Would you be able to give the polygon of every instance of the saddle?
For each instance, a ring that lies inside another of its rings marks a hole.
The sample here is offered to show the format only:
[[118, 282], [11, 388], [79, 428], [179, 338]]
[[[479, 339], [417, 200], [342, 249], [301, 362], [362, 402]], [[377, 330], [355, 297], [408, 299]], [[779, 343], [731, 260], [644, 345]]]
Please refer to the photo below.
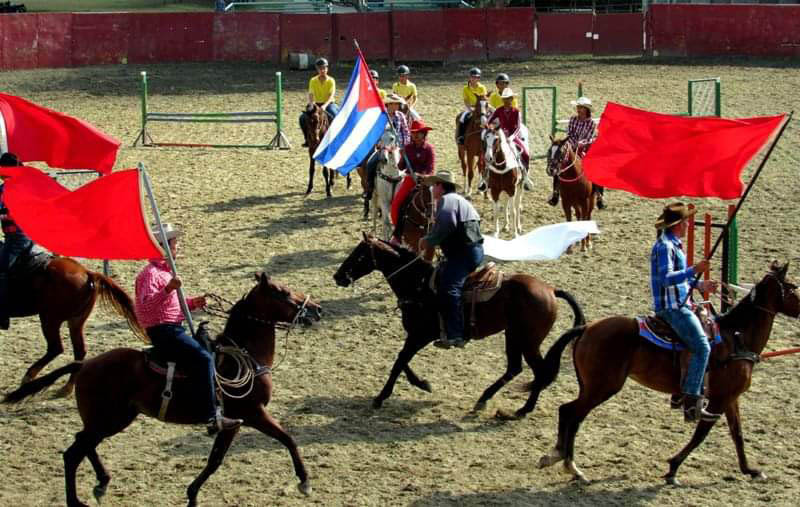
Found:
[[[683, 341], [670, 325], [662, 319], [654, 315], [648, 315], [646, 316], [640, 316], [636, 318], [639, 328], [640, 335], [648, 341], [662, 348], [677, 351], [687, 350]], [[714, 318], [707, 313], [703, 307], [698, 305], [695, 309], [694, 313], [699, 319], [711, 346], [713, 346], [721, 342], [719, 327]]]
[[[474, 337], [476, 324], [476, 315], [475, 308], [476, 304], [491, 300], [500, 289], [504, 279], [504, 273], [498, 268], [494, 262], [488, 262], [486, 265], [469, 274], [465, 281], [462, 291], [462, 302], [465, 313], [469, 315], [469, 323], [467, 331], [468, 338]], [[439, 269], [437, 268], [429, 282], [429, 286], [433, 293], [437, 293], [439, 277]], [[441, 329], [444, 329], [443, 324]]]

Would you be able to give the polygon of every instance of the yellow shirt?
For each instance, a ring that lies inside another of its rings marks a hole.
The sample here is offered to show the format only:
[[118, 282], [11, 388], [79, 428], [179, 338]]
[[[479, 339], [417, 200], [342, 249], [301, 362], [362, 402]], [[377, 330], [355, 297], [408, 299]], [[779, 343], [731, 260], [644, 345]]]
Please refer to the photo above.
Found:
[[378, 92], [380, 96], [381, 100], [385, 100], [387, 93], [385, 90], [378, 88]]
[[393, 92], [407, 100], [411, 97], [417, 97], [417, 89], [415, 84], [408, 80], [405, 85], [399, 82], [395, 82], [392, 87]]
[[465, 103], [467, 103], [471, 106], [475, 105], [477, 101], [477, 96], [487, 96], [487, 91], [486, 87], [482, 84], [478, 83], [478, 84], [475, 88], [471, 88], [468, 84], [464, 86], [463, 91], [463, 96]]
[[[496, 90], [494, 90], [489, 97], [488, 103], [492, 108], [497, 109], [503, 106], [503, 100], [500, 96], [500, 93]], [[512, 104], [514, 108], [518, 108], [518, 103], [515, 95], [513, 99]]]
[[326, 102], [335, 95], [335, 80], [328, 75], [324, 83], [319, 81], [319, 75], [310, 78], [308, 90], [310, 94], [313, 94], [314, 102], [318, 103], [322, 103]]

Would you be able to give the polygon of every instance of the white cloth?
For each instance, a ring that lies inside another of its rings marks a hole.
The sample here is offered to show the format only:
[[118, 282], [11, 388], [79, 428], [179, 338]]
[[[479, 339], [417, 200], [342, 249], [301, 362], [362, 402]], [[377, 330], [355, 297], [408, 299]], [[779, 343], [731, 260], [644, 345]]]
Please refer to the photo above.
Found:
[[595, 221], [574, 221], [543, 226], [512, 240], [503, 240], [489, 236], [483, 236], [484, 241], [483, 246], [485, 255], [499, 260], [512, 261], [523, 261], [554, 260], [561, 256], [570, 245], [585, 238], [589, 234], [596, 234], [600, 232]]

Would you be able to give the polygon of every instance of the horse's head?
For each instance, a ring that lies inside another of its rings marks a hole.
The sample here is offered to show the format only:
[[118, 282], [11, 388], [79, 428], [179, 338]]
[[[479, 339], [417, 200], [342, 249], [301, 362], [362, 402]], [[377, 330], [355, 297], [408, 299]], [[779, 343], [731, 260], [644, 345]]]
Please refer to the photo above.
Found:
[[476, 97], [476, 101], [471, 119], [472, 122], [475, 123], [482, 128], [486, 127], [488, 118], [488, 103], [486, 97], [482, 95]]
[[796, 318], [800, 317], [800, 298], [796, 292], [797, 286], [786, 279], [789, 262], [782, 265], [777, 261], [773, 261], [768, 272], [760, 282], [754, 286], [751, 292], [750, 297], [753, 302], [764, 299], [765, 303], [760, 303], [761, 305], [770, 309], [776, 313], [781, 313], [790, 317]]
[[495, 167], [503, 167], [506, 163], [506, 159], [502, 147], [503, 143], [507, 141], [505, 134], [499, 127], [497, 130], [488, 129], [485, 138], [486, 145], [485, 158], [486, 163]]
[[384, 164], [392, 161], [397, 162], [396, 156], [391, 156], [395, 151], [390, 152], [390, 148], [397, 148], [397, 135], [390, 129], [386, 129], [382, 135], [379, 142], [381, 148], [378, 155], [379, 159], [379, 162]]
[[293, 290], [262, 272], [255, 275], [257, 284], [244, 298], [254, 317], [270, 322], [299, 322], [305, 325], [309, 325], [321, 319], [322, 309], [320, 305], [304, 294]]
[[363, 239], [343, 263], [334, 275], [334, 279], [339, 287], [346, 287], [375, 270], [393, 270], [417, 257], [416, 253], [409, 250], [404, 247], [394, 246], [375, 237], [371, 234], [363, 233]]
[[560, 171], [565, 162], [570, 162], [571, 147], [567, 138], [557, 138], [551, 135], [550, 137], [551, 145], [547, 150], [546, 167], [546, 171], [549, 176], [554, 176]]
[[310, 136], [310, 140], [319, 143], [324, 135], [328, 127], [328, 116], [324, 109], [317, 105], [312, 103], [307, 106], [306, 111], [308, 120], [307, 123], [307, 130]]

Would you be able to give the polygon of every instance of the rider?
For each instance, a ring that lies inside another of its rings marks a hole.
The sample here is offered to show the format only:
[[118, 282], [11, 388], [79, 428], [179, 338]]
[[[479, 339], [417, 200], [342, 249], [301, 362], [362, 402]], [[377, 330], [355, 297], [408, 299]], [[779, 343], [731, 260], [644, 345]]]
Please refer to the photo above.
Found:
[[688, 266], [681, 239], [686, 234], [688, 227], [688, 218], [694, 214], [695, 210], [689, 210], [683, 203], [677, 202], [666, 206], [655, 224], [659, 234], [651, 252], [651, 287], [655, 314], [668, 323], [680, 337], [691, 353], [687, 374], [682, 386], [684, 414], [686, 422], [694, 422], [700, 420], [715, 420], [720, 416], [706, 412], [701, 394], [701, 389], [710, 351], [710, 346], [704, 330], [698, 318], [689, 307], [689, 295], [692, 288], [712, 292], [717, 289], [717, 281], [698, 281], [698, 277], [709, 269], [709, 261], [703, 260], [692, 266]]
[[[510, 79], [507, 73], [501, 73], [497, 75], [495, 83], [496, 85], [496, 90], [491, 91], [488, 97], [488, 104], [491, 111], [495, 110], [503, 106], [504, 102], [502, 98], [502, 93], [510, 84]], [[518, 104], [515, 96], [512, 103], [513, 107], [518, 109]]]
[[[373, 80], [376, 87], [378, 87], [379, 83], [379, 73], [375, 70], [370, 69], [370, 74]], [[386, 91], [380, 88], [377, 88], [378, 92], [380, 96], [381, 100], [385, 100], [387, 95]]]
[[[528, 148], [521, 136], [521, 132], [522, 124], [520, 110], [514, 105], [515, 99], [515, 94], [511, 88], [504, 88], [501, 95], [503, 105], [495, 110], [487, 122], [489, 128], [496, 128], [495, 123], [503, 130], [509, 141], [515, 145], [520, 157], [522, 164], [523, 182], [523, 186], [525, 190], [529, 191], [533, 190], [533, 185], [528, 176], [529, 160]], [[481, 174], [481, 181], [478, 187], [479, 192], [485, 190], [486, 184]]]
[[[19, 257], [32, 248], [33, 243], [17, 225], [10, 216], [3, 197], [4, 183], [0, 185], [0, 221], [5, 238], [0, 255], [0, 329], [5, 330], [9, 329], [9, 271]], [[23, 165], [13, 153], [3, 153], [0, 157], [0, 167], [14, 167]], [[0, 176], [3, 182], [7, 180], [5, 176]]]
[[480, 68], [474, 67], [469, 70], [468, 82], [463, 88], [463, 93], [464, 111], [459, 115], [456, 136], [457, 144], [464, 145], [464, 139], [466, 126], [471, 116], [479, 96], [486, 97], [487, 93], [486, 87], [480, 83], [481, 73]]
[[[576, 150], [576, 155], [582, 158], [588, 153], [591, 144], [594, 140], [596, 126], [594, 121], [591, 117], [592, 113], [592, 103], [590, 99], [582, 96], [575, 101], [570, 102], [576, 109], [576, 114], [570, 118], [567, 130], [567, 137], [571, 144]], [[606, 205], [603, 198], [604, 188], [601, 186], [593, 184], [592, 190], [596, 195], [596, 200], [598, 209], [605, 209]], [[554, 206], [557, 205], [559, 200], [559, 195], [558, 176], [554, 174], [553, 181], [553, 193], [548, 203]]]
[[[397, 136], [396, 141], [397, 148], [400, 150], [401, 160], [405, 146], [409, 143], [411, 138], [406, 118], [400, 111], [400, 107], [405, 103], [404, 99], [396, 94], [392, 93], [385, 98], [384, 102], [386, 106], [387, 113]], [[371, 200], [375, 185], [375, 181], [379, 159], [379, 150], [375, 150], [366, 162], [367, 180], [367, 189], [364, 196], [365, 199]], [[381, 147], [379, 141], [378, 148]]]
[[[308, 107], [315, 104], [325, 110], [331, 120], [335, 117], [339, 110], [338, 106], [335, 102], [335, 81], [333, 77], [328, 76], [328, 61], [324, 58], [318, 58], [315, 63], [317, 74], [309, 80], [308, 93]], [[305, 141], [302, 146], [307, 147], [308, 143], [306, 128], [307, 117], [307, 113], [305, 110], [300, 116], [300, 127], [305, 137]]]
[[[169, 357], [186, 361], [196, 373], [195, 382], [202, 383], [206, 394], [204, 406], [208, 434], [212, 435], [222, 430], [234, 429], [242, 425], [242, 420], [224, 417], [217, 405], [215, 389], [215, 372], [211, 353], [200, 343], [186, 332], [181, 323], [184, 319], [176, 290], [182, 285], [181, 280], [171, 272], [165, 259], [151, 259], [137, 276], [135, 281], [136, 313], [139, 322], [145, 329], [154, 347]], [[170, 224], [163, 224], [172, 258], [177, 256], [179, 231]], [[206, 306], [205, 296], [192, 298], [187, 298], [187, 304], [190, 310]], [[160, 233], [156, 228], [153, 233], [163, 248]]]
[[421, 119], [420, 115], [416, 112], [415, 107], [418, 98], [416, 85], [409, 80], [410, 70], [408, 66], [404, 65], [397, 66], [398, 81], [393, 84], [392, 89], [393, 93], [397, 94], [405, 100], [410, 118], [412, 121]]
[[[406, 205], [409, 196], [416, 185], [416, 174], [425, 176], [433, 174], [435, 170], [435, 152], [433, 146], [427, 142], [427, 134], [432, 128], [425, 125], [422, 120], [412, 122], [411, 129], [412, 142], [405, 147], [405, 154], [398, 165], [398, 169], [407, 169], [411, 174], [406, 175], [399, 185], [391, 204], [391, 217], [395, 227], [391, 240], [393, 243], [400, 244], [404, 225], [405, 213], [400, 212]], [[407, 167], [407, 160], [411, 167]]]
[[435, 175], [427, 177], [423, 180], [426, 185], [432, 185], [434, 197], [437, 201], [435, 223], [431, 232], [420, 240], [420, 252], [437, 245], [441, 247], [446, 259], [441, 268], [438, 290], [439, 306], [445, 320], [446, 338], [441, 338], [434, 344], [440, 348], [463, 347], [469, 337], [465, 334], [462, 301], [462, 290], [466, 277], [480, 265], [484, 258], [483, 238], [480, 232], [480, 216], [470, 202], [456, 192], [458, 188], [450, 171], [440, 171]]

